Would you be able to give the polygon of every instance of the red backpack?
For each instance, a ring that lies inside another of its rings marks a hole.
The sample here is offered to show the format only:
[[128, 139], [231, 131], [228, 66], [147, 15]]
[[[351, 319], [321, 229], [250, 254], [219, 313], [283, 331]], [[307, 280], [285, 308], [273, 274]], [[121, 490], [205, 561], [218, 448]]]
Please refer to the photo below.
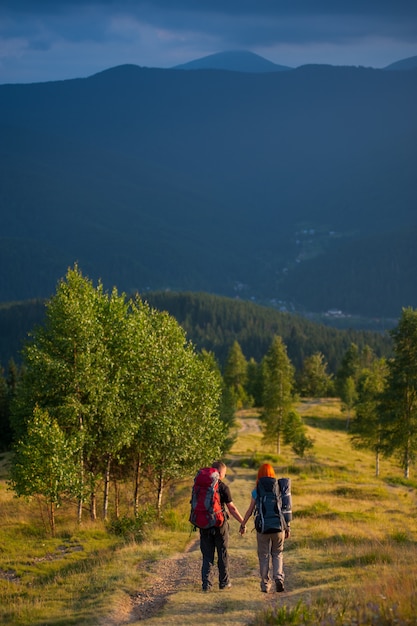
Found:
[[217, 469], [213, 468], [204, 468], [199, 470], [194, 480], [190, 504], [191, 504], [191, 511], [189, 521], [196, 527], [203, 529], [222, 526], [225, 520], [225, 515], [220, 502], [219, 485], [219, 473]]

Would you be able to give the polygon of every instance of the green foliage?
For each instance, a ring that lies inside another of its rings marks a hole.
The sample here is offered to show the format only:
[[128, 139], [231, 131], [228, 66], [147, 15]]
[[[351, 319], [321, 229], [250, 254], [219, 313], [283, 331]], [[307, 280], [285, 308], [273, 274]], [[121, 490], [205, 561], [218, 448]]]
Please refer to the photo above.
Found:
[[258, 407], [262, 407], [262, 396], [263, 382], [262, 365], [261, 363], [257, 363], [253, 357], [251, 357], [248, 362], [247, 371], [247, 376], [246, 391], [249, 397], [253, 398], [253, 402], [254, 406]]
[[346, 380], [351, 378], [355, 383], [360, 371], [360, 352], [357, 344], [351, 343], [344, 355], [341, 364], [337, 371], [336, 382], [336, 391], [338, 395], [343, 401], [344, 393], [344, 388], [346, 384]]
[[395, 453], [398, 457], [406, 479], [409, 475], [410, 465], [415, 459], [417, 452], [417, 310], [409, 308], [403, 310], [398, 326], [391, 333], [394, 343], [394, 358], [389, 360], [387, 381], [381, 396], [380, 409], [382, 414], [384, 450], [388, 453]]
[[225, 364], [223, 377], [226, 387], [230, 390], [233, 400], [234, 400], [235, 410], [251, 406], [253, 400], [250, 400], [246, 392], [246, 388], [248, 376], [248, 364], [240, 346], [238, 342], [234, 341], [229, 351]]
[[355, 416], [350, 426], [350, 434], [353, 445], [358, 448], [366, 448], [372, 450], [376, 456], [376, 475], [379, 475], [379, 455], [383, 448], [381, 414], [379, 408], [380, 397], [384, 388], [388, 371], [387, 364], [385, 359], [375, 359], [368, 369], [363, 369], [358, 381], [357, 392], [357, 398], [355, 406]]
[[[339, 369], [345, 353], [352, 343], [361, 348], [368, 344], [377, 356], [390, 356], [392, 343], [387, 333], [358, 330], [338, 330], [322, 324], [313, 322], [298, 315], [280, 312], [271, 307], [206, 293], [148, 292], [145, 300], [156, 309], [168, 311], [186, 331], [187, 336], [199, 350], [205, 349], [213, 353], [223, 368], [229, 350], [236, 339], [247, 359], [260, 363], [269, 347], [275, 334], [281, 336], [288, 347], [288, 355], [299, 372], [306, 357], [318, 352], [324, 355], [330, 373], [334, 375]], [[45, 316], [45, 301], [38, 300], [0, 305], [0, 363], [5, 363], [12, 357], [20, 362], [20, 349], [29, 332], [36, 324], [43, 324]], [[248, 392], [256, 399], [256, 395], [252, 390]]]
[[314, 444], [313, 440], [307, 435], [307, 430], [301, 417], [295, 410], [290, 410], [286, 418], [283, 427], [284, 443], [291, 445], [294, 452], [300, 457], [304, 457], [306, 451], [312, 448]]
[[392, 342], [387, 334], [368, 331], [337, 330], [321, 324], [314, 323], [298, 315], [280, 312], [271, 307], [205, 293], [169, 292], [150, 292], [146, 297], [149, 303], [161, 310], [166, 310], [172, 314], [186, 331], [187, 335], [197, 347], [213, 351], [220, 364], [225, 364], [230, 347], [237, 340], [247, 360], [253, 359], [260, 363], [268, 350], [274, 337], [279, 335], [287, 346], [288, 356], [296, 369], [301, 370], [303, 362], [306, 356], [319, 352], [323, 354], [328, 365], [329, 373], [336, 374], [340, 367], [343, 358], [350, 345], [355, 344], [360, 351], [368, 344], [377, 356], [390, 356]]
[[151, 507], [145, 507], [138, 515], [134, 516], [125, 515], [122, 517], [111, 520], [107, 525], [108, 532], [118, 537], [122, 537], [125, 541], [130, 542], [140, 543], [145, 540], [148, 535], [152, 532], [157, 517], [155, 508]]
[[285, 422], [288, 418], [294, 399], [293, 393], [294, 381], [294, 368], [288, 357], [286, 349], [281, 337], [275, 336], [269, 349], [263, 360], [263, 411], [262, 416], [264, 440], [267, 442], [275, 442], [277, 447], [277, 453], [280, 454], [280, 446], [281, 436], [284, 430]]
[[77, 442], [66, 437], [56, 420], [50, 416], [46, 410], [35, 407], [32, 418], [28, 423], [28, 427], [24, 438], [18, 442], [12, 460], [10, 484], [18, 496], [44, 495], [51, 503], [58, 505], [62, 502], [62, 494], [71, 494], [76, 490], [77, 476], [74, 460], [77, 447]]
[[304, 359], [302, 370], [299, 376], [298, 384], [301, 395], [308, 397], [327, 397], [332, 394], [333, 390], [332, 379], [332, 375], [328, 374], [327, 369], [327, 365], [324, 356], [321, 352], [317, 352], [312, 355]]
[[54, 509], [60, 506], [64, 495], [74, 495], [79, 492], [79, 476], [75, 462], [76, 454], [80, 445], [75, 437], [67, 437], [55, 419], [50, 417], [47, 411], [34, 407], [33, 418], [29, 420], [27, 430], [22, 439], [17, 442], [12, 460], [10, 484], [18, 496], [42, 496], [46, 499], [48, 516], [51, 532], [55, 535], [55, 520]]
[[[24, 352], [24, 374], [18, 387], [14, 411], [14, 426], [16, 434], [16, 469], [25, 466], [41, 447], [40, 438], [55, 440], [55, 449], [45, 447], [46, 452], [54, 459], [53, 469], [47, 463], [43, 478], [47, 484], [59, 467], [62, 473], [68, 466], [68, 449], [77, 475], [70, 493], [78, 496], [78, 514], [81, 521], [82, 502], [89, 496], [91, 518], [95, 519], [96, 488], [103, 479], [103, 519], [107, 517], [108, 493], [112, 465], [117, 466], [118, 472], [134, 458], [147, 469], [147, 473], [154, 482], [159, 511], [162, 503], [163, 490], [167, 482], [219, 457], [224, 447], [227, 432], [218, 415], [221, 390], [221, 375], [212, 358], [198, 354], [175, 319], [169, 314], [152, 309], [138, 298], [130, 302], [115, 289], [108, 295], [100, 282], [96, 288], [75, 266], [59, 284], [56, 295], [48, 302], [45, 324], [36, 329]], [[42, 493], [37, 482], [26, 472], [29, 493]], [[23, 495], [23, 480], [17, 473], [14, 485], [19, 495]], [[59, 495], [57, 486], [57, 494], [45, 494], [54, 504]], [[33, 413], [38, 405], [43, 413]], [[41, 424], [39, 416], [47, 416]]]

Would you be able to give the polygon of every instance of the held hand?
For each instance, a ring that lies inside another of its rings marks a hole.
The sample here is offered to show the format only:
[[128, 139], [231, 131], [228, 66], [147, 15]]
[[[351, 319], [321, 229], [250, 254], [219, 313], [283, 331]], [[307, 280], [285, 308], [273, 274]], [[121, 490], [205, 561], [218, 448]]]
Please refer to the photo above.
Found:
[[239, 531], [239, 533], [243, 536], [246, 532], [246, 526], [242, 525], [241, 524]]

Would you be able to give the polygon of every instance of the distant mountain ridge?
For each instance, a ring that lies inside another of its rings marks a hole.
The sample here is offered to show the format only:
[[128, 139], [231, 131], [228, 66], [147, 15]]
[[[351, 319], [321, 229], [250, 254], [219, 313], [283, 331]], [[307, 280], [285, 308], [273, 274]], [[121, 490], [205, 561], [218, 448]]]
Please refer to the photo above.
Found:
[[105, 287], [145, 293], [149, 290], [203, 291], [269, 303], [281, 309], [311, 311], [334, 309], [367, 316], [398, 317], [402, 306], [417, 306], [415, 245], [417, 185], [417, 73], [349, 67], [307, 66], [288, 71], [254, 72], [153, 69], [129, 65], [109, 69], [88, 78], [40, 84], [0, 86], [0, 167], [2, 173], [0, 195], [0, 302], [50, 296], [58, 280], [76, 260], [90, 278], [102, 277]]
[[213, 69], [244, 72], [253, 72], [258, 73], [280, 71], [286, 71], [292, 68], [274, 63], [254, 53], [247, 51], [241, 51], [237, 50], [212, 54], [205, 57], [182, 64], [174, 66], [173, 69], [183, 69], [187, 70], [206, 69]]
[[400, 60], [389, 65], [384, 68], [386, 70], [409, 70], [416, 69], [417, 67], [417, 56], [413, 56], [405, 59]]
[[[278, 71], [288, 71], [296, 68], [288, 66], [277, 64], [253, 52], [242, 50], [232, 50], [212, 54], [181, 64], [173, 66], [173, 69], [181, 69], [190, 70], [205, 69], [260, 73]], [[383, 68], [385, 70], [409, 70], [417, 68], [417, 56], [407, 58], [396, 61]]]

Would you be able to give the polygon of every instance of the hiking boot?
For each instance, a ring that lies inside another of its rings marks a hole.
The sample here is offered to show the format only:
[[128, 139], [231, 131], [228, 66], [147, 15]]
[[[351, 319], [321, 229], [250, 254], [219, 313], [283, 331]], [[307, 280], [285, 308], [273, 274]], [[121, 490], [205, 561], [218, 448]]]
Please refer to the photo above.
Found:
[[280, 580], [276, 580], [276, 591], [279, 592], [283, 592], [285, 591], [283, 582]]
[[211, 587], [202, 587], [202, 592], [209, 592], [211, 591]]
[[222, 590], [226, 590], [231, 588], [232, 586], [233, 585], [229, 582], [228, 584], [221, 586], [219, 586], [219, 589]]

